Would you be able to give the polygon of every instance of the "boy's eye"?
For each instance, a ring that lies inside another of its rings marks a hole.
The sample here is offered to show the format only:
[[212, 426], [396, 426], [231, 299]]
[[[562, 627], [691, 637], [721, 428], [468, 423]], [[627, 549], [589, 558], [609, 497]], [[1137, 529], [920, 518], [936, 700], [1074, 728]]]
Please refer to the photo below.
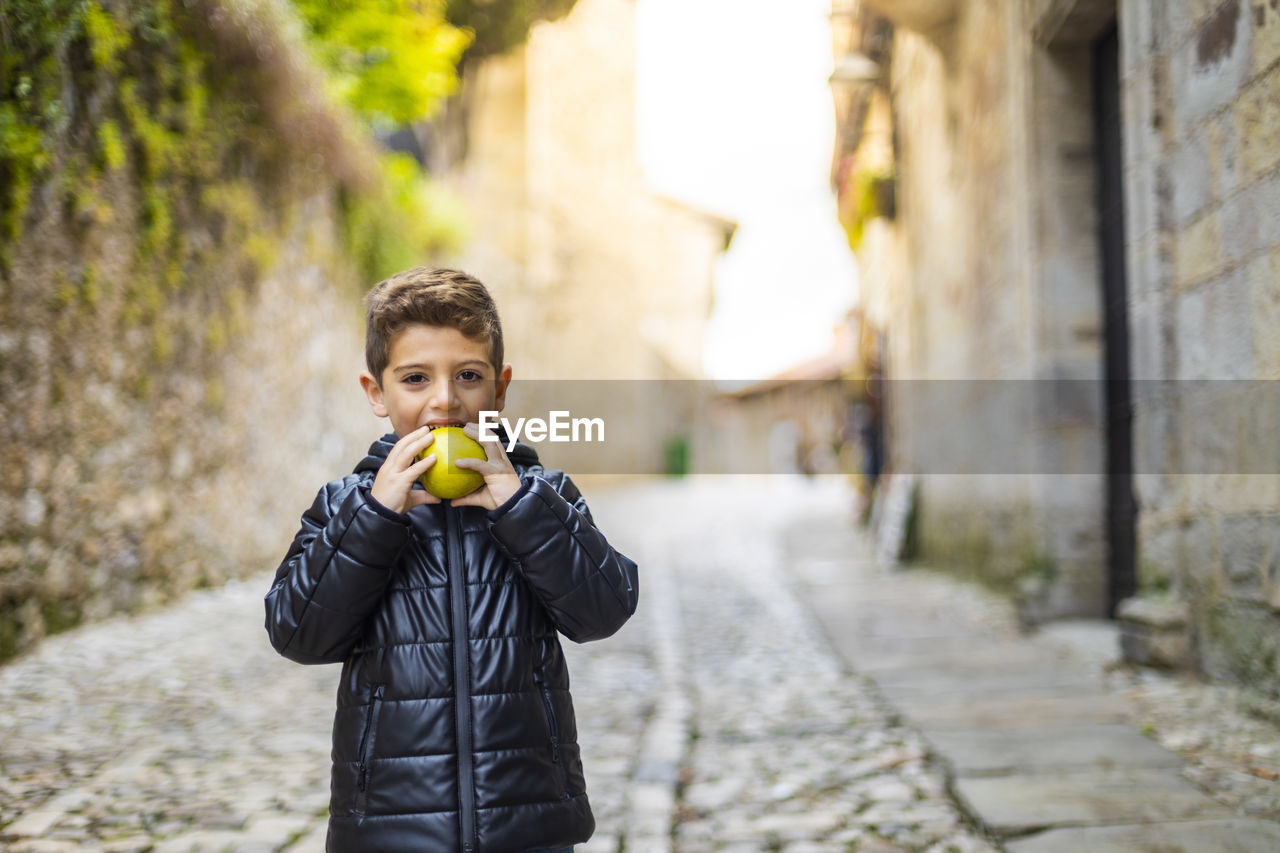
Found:
[[427, 378], [422, 373], [414, 373], [404, 376], [403, 381], [409, 384], [418, 384], [427, 381]]
[[460, 381], [469, 382], [473, 382], [482, 380], [483, 376], [475, 370], [465, 370], [459, 373], [458, 378]]

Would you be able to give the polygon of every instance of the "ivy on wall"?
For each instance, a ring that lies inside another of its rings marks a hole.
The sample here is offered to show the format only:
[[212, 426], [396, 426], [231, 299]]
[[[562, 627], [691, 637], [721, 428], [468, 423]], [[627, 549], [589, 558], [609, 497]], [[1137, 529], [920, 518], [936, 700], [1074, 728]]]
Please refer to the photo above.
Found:
[[469, 57], [476, 58], [501, 54], [526, 41], [531, 27], [540, 20], [555, 20], [569, 13], [577, 0], [446, 0], [444, 11], [445, 17], [449, 22], [471, 34], [472, 42], [468, 51]]
[[[132, 2], [104, 0], [12, 0], [0, 9], [0, 271], [7, 267], [15, 241], [21, 239], [35, 188], [46, 183], [48, 202], [67, 204], [84, 223], [109, 221], [115, 212], [102, 190], [107, 175], [130, 167], [144, 195], [137, 253], [146, 280], [162, 289], [179, 287], [199, 253], [174, 225], [201, 213], [215, 217], [221, 229], [241, 232], [246, 265], [260, 268], [271, 256], [269, 232], [257, 221], [273, 213], [254, 204], [249, 193], [209, 188], [241, 175], [284, 168], [297, 158], [316, 159], [324, 171], [326, 138], [302, 139], [277, 132], [291, 124], [296, 106], [262, 94], [262, 75], [290, 67], [244, 61], [255, 45], [218, 50], [208, 22], [224, 13], [217, 2]], [[325, 66], [327, 89], [372, 126], [428, 117], [457, 86], [455, 67], [470, 37], [445, 21], [437, 4], [390, 0], [297, 0], [311, 53]], [[459, 205], [402, 159], [386, 153], [371, 166], [375, 181], [341, 181], [353, 252], [365, 262], [365, 278], [385, 276], [391, 265], [455, 245], [461, 236]], [[257, 27], [281, 26], [266, 4], [247, 5]], [[373, 227], [388, 241], [389, 248], [369, 250]], [[144, 310], [156, 295], [139, 293], [136, 307]]]
[[861, 249], [867, 223], [876, 218], [892, 219], [896, 214], [896, 176], [891, 166], [869, 166], [859, 167], [853, 155], [849, 154], [842, 158], [837, 171], [837, 214], [850, 248], [855, 252]]
[[374, 127], [400, 124], [430, 118], [446, 97], [455, 91], [457, 84], [456, 65], [471, 39], [468, 33], [449, 24], [443, 16], [443, 1], [411, 2], [407, 0], [293, 0], [296, 7], [306, 24], [313, 55], [328, 72], [331, 93]]
[[[458, 87], [457, 67], [475, 32], [458, 28], [445, 19], [445, 0], [293, 0], [304, 23], [312, 56], [326, 70], [330, 95], [350, 108], [370, 129], [384, 131], [432, 118]], [[464, 237], [467, 222], [460, 200], [429, 179], [417, 161], [405, 154], [388, 152], [379, 157], [376, 190], [342, 193], [347, 245], [368, 282], [423, 262], [423, 247], [459, 247]]]
[[[428, 111], [456, 85], [451, 68], [468, 40], [436, 14], [417, 22], [438, 29], [431, 56], [390, 57], [365, 45], [364, 58], [337, 70], [322, 59], [328, 49], [343, 63], [361, 52], [347, 24], [316, 32], [287, 0], [4, 0], [0, 5], [0, 347], [0, 483], [0, 659], [80, 620], [230, 576], [224, 555], [199, 552], [200, 544], [180, 540], [180, 507], [191, 502], [190, 484], [207, 481], [233, 462], [246, 438], [218, 426], [245, 401], [227, 398], [225, 369], [246, 337], [258, 284], [280, 262], [289, 235], [337, 234], [340, 243], [308, 254], [325, 267], [322, 280], [349, 286], [352, 307], [368, 284], [461, 240], [459, 203], [424, 178], [415, 161], [379, 150], [360, 118], [370, 125], [418, 109]], [[362, 0], [350, 9], [386, 9], [388, 27], [419, 5], [400, 0]], [[327, 230], [295, 228], [318, 196]], [[429, 85], [395, 88], [389, 80], [433, 68]], [[201, 452], [171, 472], [198, 423]], [[368, 113], [335, 99], [358, 98], [363, 85], [387, 96], [366, 101]]]

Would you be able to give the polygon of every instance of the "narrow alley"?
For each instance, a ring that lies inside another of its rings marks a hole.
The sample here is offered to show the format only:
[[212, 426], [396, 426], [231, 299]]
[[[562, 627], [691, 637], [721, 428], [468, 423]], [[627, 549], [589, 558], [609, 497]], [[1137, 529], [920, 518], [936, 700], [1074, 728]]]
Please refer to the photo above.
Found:
[[[964, 763], [964, 745], [941, 752], [912, 721], [931, 702], [911, 704], [910, 686], [884, 670], [907, 646], [877, 648], [866, 627], [894, 615], [891, 584], [876, 594], [874, 577], [857, 587], [872, 607], [847, 620], [830, 617], [857, 530], [844, 523], [849, 492], [839, 478], [723, 477], [653, 482], [601, 492], [591, 501], [597, 522], [641, 567], [644, 586], [639, 613], [616, 637], [579, 647], [567, 643], [588, 780], [599, 828], [579, 853], [864, 850], [981, 851], [1002, 849], [997, 834], [976, 827], [954, 795], [975, 797]], [[116, 619], [55, 637], [0, 671], [0, 844], [11, 851], [322, 851], [327, 803], [329, 733], [337, 667], [301, 667], [274, 655], [261, 628], [265, 576], [194, 595], [172, 608], [131, 619]], [[1180, 821], [1208, 818], [1182, 827], [1229, 831], [1247, 849], [1275, 849], [1278, 825], [1266, 820], [1230, 820], [1233, 811], [1170, 772]], [[989, 596], [943, 590], [954, 610], [989, 636], [1017, 640], [1010, 612]], [[886, 686], [847, 669], [840, 626], [864, 633], [865, 663]], [[1009, 846], [1009, 850], [1074, 849], [1069, 846]], [[985, 817], [988, 806], [975, 798], [966, 808]], [[961, 779], [948, 784], [948, 762]]]
[[[598, 830], [582, 851], [756, 849], [840, 850], [859, 839], [884, 838], [885, 848], [924, 849], [940, 841], [965, 851], [991, 849], [963, 824], [920, 737], [902, 725], [861, 680], [849, 677], [785, 584], [778, 533], [796, 500], [769, 500], [770, 480], [722, 479], [646, 486], [604, 494], [592, 503], [599, 525], [642, 565], [643, 601], [635, 618], [614, 639], [567, 649]], [[270, 579], [199, 593], [173, 608], [134, 619], [119, 619], [46, 640], [34, 653], [0, 669], [0, 838], [11, 851], [322, 850], [327, 799], [329, 735], [337, 666], [301, 667], [276, 656], [263, 633], [261, 600]], [[815, 487], [808, 500], [843, 500], [843, 491]]]

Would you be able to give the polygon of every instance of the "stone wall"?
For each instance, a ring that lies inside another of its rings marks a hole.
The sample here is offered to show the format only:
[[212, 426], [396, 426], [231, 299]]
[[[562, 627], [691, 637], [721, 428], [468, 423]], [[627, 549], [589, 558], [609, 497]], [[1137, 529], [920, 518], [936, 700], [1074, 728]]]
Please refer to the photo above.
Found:
[[[1099, 393], [1066, 394], [1104, 377], [1097, 153], [1093, 136], [1096, 38], [1114, 23], [1119, 32], [1128, 327], [1132, 394], [1139, 600], [1127, 613], [1149, 615], [1146, 629], [1167, 633], [1185, 622], [1191, 636], [1169, 646], [1191, 650], [1180, 663], [1280, 691], [1280, 393], [1280, 124], [1280, 10], [1263, 0], [1169, 3], [1154, 0], [1005, 0], [980, 5], [928, 0], [904, 5], [866, 0], [898, 25], [885, 94], [891, 111], [899, 192], [898, 219], [868, 229], [862, 261], [874, 294], [868, 313], [887, 327], [892, 460], [901, 468], [922, 470], [919, 538], [927, 558], [967, 564], [987, 579], [1015, 582], [1035, 616], [1105, 613], [1108, 546], [1103, 500], [1105, 416]], [[981, 478], [931, 479], [926, 460], [942, 458], [957, 472], [964, 458], [932, 424], [991, 416], [992, 409], [970, 394], [922, 413], [893, 403], [894, 382], [942, 377], [1025, 377], [1044, 388], [1019, 415], [1030, 441], [1008, 443], [1010, 457], [1031, 476], [1010, 478], [1005, 488]]]
[[885, 332], [890, 467], [919, 474], [918, 557], [964, 571], [1023, 597], [1030, 618], [1099, 613], [1104, 609], [1097, 458], [1100, 446], [1097, 412], [1066, 407], [1042, 393], [1064, 379], [1091, 377], [1098, 361], [1098, 304], [1089, 210], [1080, 215], [1080, 198], [1088, 199], [1091, 174], [1079, 175], [1080, 149], [1088, 149], [1088, 106], [1071, 105], [1073, 81], [1062, 79], [1052, 60], [1032, 50], [1021, 3], [916, 3], [906, 7], [879, 2], [868, 4], [898, 23], [886, 74], [869, 104], [853, 167], [883, 161], [885, 140], [890, 138], [897, 179], [896, 216], [867, 223], [857, 252], [868, 314]]
[[[88, 620], [161, 603], [190, 590], [273, 568], [296, 530], [299, 516], [324, 481], [350, 470], [378, 429], [355, 380], [362, 360], [359, 296], [364, 286], [342, 251], [341, 194], [356, 191], [357, 181], [333, 176], [342, 159], [368, 155], [308, 86], [303, 70], [278, 82], [295, 84], [288, 104], [256, 101], [283, 94], [268, 87], [239, 87], [255, 77], [255, 62], [279, 65], [299, 58], [272, 28], [256, 29], [229, 13], [213, 23], [198, 12], [176, 23], [169, 42], [135, 44], [134, 66], [160, 68], [176, 43], [202, 59], [178, 96], [143, 92], [155, 121], [145, 145], [130, 136], [126, 71], [67, 65], [65, 84], [73, 117], [46, 141], [53, 165], [37, 175], [18, 238], [7, 244], [0, 274], [0, 398], [5, 413], [0, 458], [0, 659], [22, 650], [45, 634]], [[211, 126], [173, 139], [178, 162], [157, 166], [169, 134], [159, 123], [191, 108], [202, 91]], [[124, 127], [125, 145], [104, 163], [98, 150], [102, 122]], [[228, 45], [257, 47], [226, 65]], [[273, 129], [271, 115], [291, 123], [295, 139]], [[130, 21], [131, 7], [112, 6], [105, 13]], [[186, 168], [202, 156], [209, 158], [200, 177]], [[211, 134], [233, 132], [225, 147]], [[161, 211], [168, 217], [164, 232], [155, 227]]]
[[1280, 401], [1273, 382], [1280, 377], [1280, 45], [1280, 12], [1274, 3], [1251, 0], [1187, 3], [1127, 0], [1121, 4], [1133, 357], [1140, 520], [1141, 584], [1148, 598], [1172, 598], [1190, 605], [1195, 661], [1210, 673], [1280, 690], [1280, 432]]

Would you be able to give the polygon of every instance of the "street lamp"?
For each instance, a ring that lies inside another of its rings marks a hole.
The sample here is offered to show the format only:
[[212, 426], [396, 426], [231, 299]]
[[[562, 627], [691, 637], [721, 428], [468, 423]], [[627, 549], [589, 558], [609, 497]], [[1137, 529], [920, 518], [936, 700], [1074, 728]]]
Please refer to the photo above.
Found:
[[836, 62], [828, 81], [833, 87], [842, 87], [855, 88], [878, 82], [880, 75], [880, 65], [859, 51], [851, 51], [841, 56]]
[[831, 177], [835, 182], [839, 157], [856, 147], [857, 141], [861, 135], [861, 123], [872, 89], [881, 80], [881, 66], [859, 50], [850, 50], [838, 58], [828, 79], [835, 105], [837, 128], [837, 149]]

